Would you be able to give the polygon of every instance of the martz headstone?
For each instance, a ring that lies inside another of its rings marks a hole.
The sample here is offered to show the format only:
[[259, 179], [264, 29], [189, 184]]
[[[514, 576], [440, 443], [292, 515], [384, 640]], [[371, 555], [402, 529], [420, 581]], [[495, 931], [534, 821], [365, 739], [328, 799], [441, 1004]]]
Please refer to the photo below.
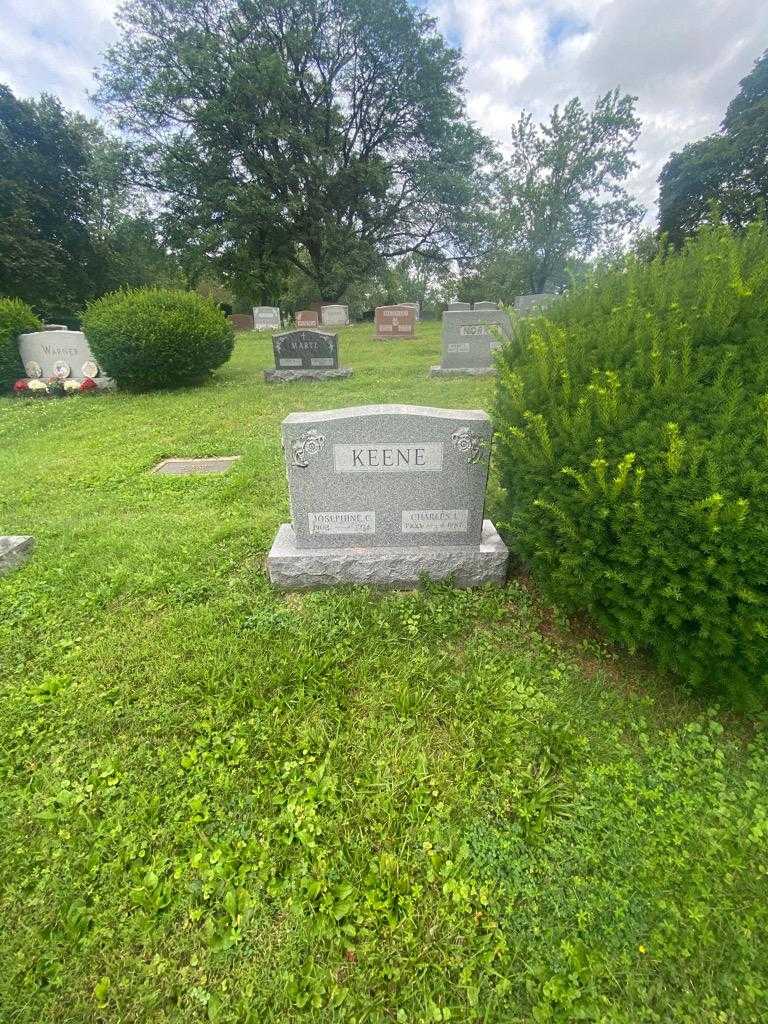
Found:
[[329, 305], [324, 305], [321, 310], [321, 320], [323, 326], [345, 326], [349, 325], [349, 313], [347, 305], [331, 304]]
[[273, 346], [275, 361], [275, 369], [266, 370], [264, 375], [267, 382], [280, 382], [303, 379], [321, 380], [351, 377], [352, 369], [339, 368], [338, 353], [338, 335], [325, 331], [304, 329], [284, 332], [273, 335]]
[[381, 306], [376, 308], [375, 312], [376, 340], [392, 339], [414, 339], [416, 314], [413, 306], [404, 304], [389, 306]]
[[40, 378], [45, 380], [55, 377], [66, 379], [70, 378], [81, 381], [87, 378], [94, 379], [98, 386], [103, 388], [111, 385], [111, 381], [104, 377], [95, 359], [85, 336], [82, 332], [63, 329], [26, 333], [19, 336], [18, 343], [20, 357], [27, 377], [31, 379]]
[[296, 312], [296, 324], [297, 328], [315, 328], [319, 326], [319, 313], [314, 310], [302, 310]]
[[469, 375], [483, 375], [495, 372], [494, 354], [511, 335], [512, 331], [510, 318], [505, 312], [497, 310], [446, 312], [443, 316], [442, 341], [442, 365], [432, 367], [430, 373], [436, 376]]
[[282, 326], [280, 312], [279, 308], [275, 307], [257, 306], [253, 308], [253, 327], [255, 331], [268, 330], [280, 330]]
[[286, 462], [292, 521], [279, 529], [266, 563], [272, 583], [284, 589], [313, 589], [347, 583], [399, 588], [416, 586], [423, 576], [436, 581], [452, 577], [459, 587], [505, 582], [508, 551], [491, 522], [483, 518], [493, 427], [486, 412], [399, 405], [374, 405], [319, 412], [292, 413], [282, 423], [282, 439]]

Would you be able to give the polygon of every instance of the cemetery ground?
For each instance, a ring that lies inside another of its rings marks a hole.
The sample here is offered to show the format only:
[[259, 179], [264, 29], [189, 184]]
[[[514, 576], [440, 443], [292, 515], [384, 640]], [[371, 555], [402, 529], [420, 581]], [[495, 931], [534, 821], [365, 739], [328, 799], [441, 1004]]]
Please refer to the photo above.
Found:
[[[0, 835], [1, 915], [0, 1018], [5, 1022], [441, 1022], [758, 1022], [768, 1014], [767, 934], [768, 748], [761, 721], [750, 724], [561, 622], [519, 573], [505, 590], [454, 591], [445, 585], [392, 595], [355, 590], [283, 596], [269, 587], [263, 561], [279, 524], [289, 520], [279, 424], [292, 411], [384, 402], [492, 409], [493, 380], [428, 378], [428, 367], [439, 361], [439, 325], [419, 324], [414, 342], [374, 342], [371, 324], [340, 331], [341, 362], [356, 372], [350, 380], [267, 386], [261, 372], [272, 363], [270, 335], [239, 335], [234, 358], [203, 388], [61, 400], [0, 399], [0, 515], [5, 533], [34, 534], [38, 544], [29, 564], [0, 581]], [[165, 457], [242, 455], [226, 475], [171, 477], [149, 473]], [[491, 482], [488, 512], [498, 524], [498, 492]]]

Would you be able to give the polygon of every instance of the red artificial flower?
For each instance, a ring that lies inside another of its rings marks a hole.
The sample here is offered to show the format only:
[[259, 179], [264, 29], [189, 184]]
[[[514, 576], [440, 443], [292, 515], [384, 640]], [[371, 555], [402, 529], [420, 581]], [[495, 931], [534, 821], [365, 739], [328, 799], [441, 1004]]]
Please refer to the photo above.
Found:
[[91, 378], [84, 378], [80, 385], [80, 391], [90, 391], [97, 388], [96, 382]]
[[15, 382], [14, 387], [14, 392], [22, 392], [28, 390], [28, 381], [25, 379], [20, 379]]

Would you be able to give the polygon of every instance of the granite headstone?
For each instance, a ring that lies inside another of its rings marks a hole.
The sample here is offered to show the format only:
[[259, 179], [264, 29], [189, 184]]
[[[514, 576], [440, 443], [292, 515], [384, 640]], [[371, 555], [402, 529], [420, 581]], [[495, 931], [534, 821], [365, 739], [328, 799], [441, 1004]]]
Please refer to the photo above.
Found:
[[253, 308], [253, 327], [255, 331], [270, 330], [280, 330], [282, 326], [280, 312], [279, 308], [273, 307], [258, 306]]
[[338, 358], [338, 334], [312, 329], [300, 329], [280, 333], [273, 335], [273, 346], [275, 361], [275, 369], [265, 371], [265, 378], [268, 382], [287, 381], [297, 379], [316, 379], [345, 378], [351, 376], [352, 370], [340, 368]]
[[381, 306], [376, 308], [375, 312], [376, 340], [392, 339], [414, 339], [416, 314], [413, 306], [404, 304], [389, 306]]
[[536, 312], [547, 310], [558, 297], [556, 293], [541, 293], [517, 296], [514, 303], [514, 310], [522, 316], [535, 315]]
[[349, 325], [349, 313], [347, 305], [333, 304], [328, 305], [324, 305], [321, 310], [321, 321], [323, 326], [345, 326]]
[[483, 512], [493, 429], [486, 412], [399, 405], [377, 405], [289, 415], [283, 422], [282, 435], [293, 523], [281, 525], [268, 559], [269, 576], [276, 585], [290, 589], [309, 589], [343, 583], [360, 583], [395, 587], [416, 585], [422, 575], [435, 580], [453, 576], [458, 586], [470, 586], [485, 582], [504, 582], [508, 551]]
[[442, 339], [442, 361], [440, 366], [431, 368], [431, 375], [481, 375], [495, 372], [494, 352], [500, 348], [504, 340], [511, 337], [511, 320], [505, 312], [497, 310], [480, 311], [446, 312], [443, 316]]
[[297, 311], [296, 316], [296, 324], [297, 328], [315, 328], [319, 326], [320, 320], [319, 314], [316, 310], [305, 310]]
[[78, 380], [101, 375], [99, 369], [86, 338], [83, 332], [63, 330], [47, 330], [23, 334], [18, 338], [19, 353], [27, 377], [48, 379], [57, 376], [65, 379], [71, 377]]
[[478, 301], [480, 302], [475, 302], [473, 307], [474, 311], [493, 311], [498, 309], [498, 303], [487, 301]]
[[460, 311], [471, 311], [471, 304], [466, 302], [456, 302], [450, 303], [447, 307], [447, 311], [455, 312]]

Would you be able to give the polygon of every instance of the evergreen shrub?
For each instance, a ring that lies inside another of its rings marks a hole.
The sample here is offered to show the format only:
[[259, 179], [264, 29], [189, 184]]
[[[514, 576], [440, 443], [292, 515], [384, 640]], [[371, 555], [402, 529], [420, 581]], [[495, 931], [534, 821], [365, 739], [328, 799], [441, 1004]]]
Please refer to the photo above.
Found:
[[42, 323], [27, 304], [18, 299], [0, 297], [0, 387], [11, 387], [15, 381], [24, 377], [25, 373], [18, 349], [18, 336], [23, 333], [38, 331], [43, 327]]
[[83, 330], [96, 359], [107, 376], [114, 378], [121, 387], [144, 390], [196, 383], [230, 358], [234, 342], [233, 331], [225, 316], [213, 303], [194, 292], [145, 288], [111, 293], [89, 304], [83, 317]]
[[738, 237], [719, 224], [705, 229], [682, 250], [646, 262], [630, 257], [619, 267], [601, 269], [554, 306], [546, 317], [522, 322], [501, 355], [497, 403], [499, 465], [506, 493], [508, 525], [513, 543], [551, 599], [569, 611], [587, 610], [609, 636], [630, 648], [651, 647], [660, 662], [692, 682], [742, 690], [768, 682], [768, 229], [760, 222]]

